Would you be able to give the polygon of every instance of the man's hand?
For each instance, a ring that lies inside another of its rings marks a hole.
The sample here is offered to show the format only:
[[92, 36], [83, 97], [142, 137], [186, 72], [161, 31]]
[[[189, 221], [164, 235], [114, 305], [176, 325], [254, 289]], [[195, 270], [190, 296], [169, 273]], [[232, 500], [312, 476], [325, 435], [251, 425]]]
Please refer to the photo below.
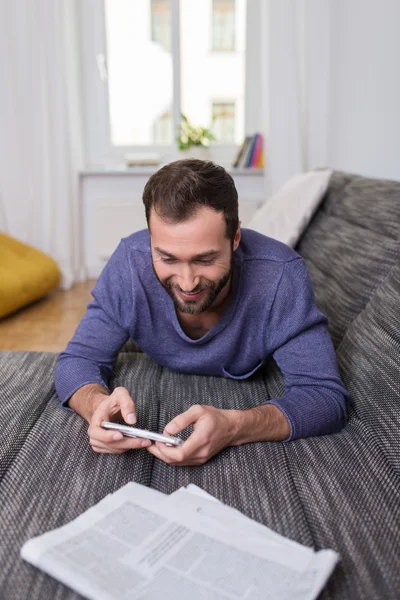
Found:
[[103, 429], [100, 425], [102, 421], [109, 421], [118, 422], [122, 417], [126, 423], [132, 425], [136, 423], [136, 410], [135, 405], [128, 391], [122, 387], [117, 387], [110, 396], [105, 395], [101, 398], [91, 417], [89, 424], [88, 433], [92, 448], [95, 452], [100, 453], [122, 454], [128, 450], [141, 448], [151, 446], [151, 441], [142, 439], [126, 437], [121, 432]]
[[165, 434], [175, 435], [192, 423], [194, 431], [181, 447], [177, 448], [169, 447], [162, 443], [158, 442], [148, 447], [148, 451], [156, 457], [174, 466], [191, 466], [203, 464], [225, 447], [260, 441], [281, 441], [287, 439], [290, 434], [290, 426], [282, 411], [273, 404], [266, 404], [247, 410], [233, 410], [217, 409], [211, 406], [201, 405], [194, 405], [190, 409], [174, 418], [164, 429]]
[[201, 405], [194, 405], [190, 409], [174, 418], [164, 429], [164, 434], [175, 435], [192, 423], [195, 430], [180, 448], [169, 447], [162, 443], [158, 442], [149, 447], [148, 451], [158, 458], [169, 464], [183, 466], [191, 466], [203, 464], [224, 448], [233, 444], [240, 420], [240, 411], [218, 409], [211, 406]]

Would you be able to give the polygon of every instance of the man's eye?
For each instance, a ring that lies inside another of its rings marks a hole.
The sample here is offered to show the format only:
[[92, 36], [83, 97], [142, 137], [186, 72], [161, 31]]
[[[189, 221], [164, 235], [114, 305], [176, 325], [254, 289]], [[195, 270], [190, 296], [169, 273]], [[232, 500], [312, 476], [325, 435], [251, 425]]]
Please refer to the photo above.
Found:
[[172, 264], [176, 262], [176, 259], [170, 258], [162, 258], [164, 257], [161, 258], [162, 262], [163, 262], [167, 264]]
[[210, 265], [214, 263], [215, 262], [215, 258], [211, 258], [213, 259], [199, 259], [199, 260], [195, 262], [199, 262], [197, 263], [204, 265]]

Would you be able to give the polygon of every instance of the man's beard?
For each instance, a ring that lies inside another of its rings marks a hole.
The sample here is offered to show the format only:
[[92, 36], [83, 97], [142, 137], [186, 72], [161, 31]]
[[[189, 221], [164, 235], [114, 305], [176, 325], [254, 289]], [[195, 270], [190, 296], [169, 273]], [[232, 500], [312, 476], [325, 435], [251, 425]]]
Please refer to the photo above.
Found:
[[174, 284], [168, 279], [163, 281], [158, 277], [153, 264], [153, 269], [158, 280], [168, 293], [173, 301], [175, 307], [183, 313], [190, 314], [199, 314], [209, 309], [216, 299], [231, 277], [233, 272], [233, 251], [232, 253], [229, 270], [225, 273], [221, 279], [216, 282], [208, 279], [202, 278], [198, 286], [194, 289], [189, 291], [194, 293], [203, 290], [207, 290], [205, 297], [198, 301], [194, 300], [183, 300], [178, 297], [175, 292], [175, 289], [179, 289], [183, 292], [189, 290], [181, 290], [180, 286]]

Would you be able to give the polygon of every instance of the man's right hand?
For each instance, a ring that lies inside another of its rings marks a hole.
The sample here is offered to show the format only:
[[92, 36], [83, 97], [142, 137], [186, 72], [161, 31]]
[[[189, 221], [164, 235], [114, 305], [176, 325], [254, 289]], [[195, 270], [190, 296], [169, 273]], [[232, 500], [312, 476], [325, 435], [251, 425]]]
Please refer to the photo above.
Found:
[[118, 422], [121, 418], [128, 424], [133, 426], [136, 422], [136, 407], [128, 391], [122, 387], [117, 387], [109, 396], [106, 389], [96, 384], [89, 384], [79, 389], [72, 397], [69, 402], [69, 406], [89, 422], [88, 434], [93, 451], [99, 453], [121, 454], [129, 450], [147, 447], [151, 445], [151, 441], [123, 436], [121, 432], [103, 429], [100, 425], [102, 421]]
[[88, 431], [91, 446], [95, 452], [102, 453], [122, 454], [128, 450], [147, 447], [151, 445], [151, 441], [138, 438], [132, 438], [124, 436], [121, 432], [103, 429], [100, 425], [102, 421], [111, 421], [118, 422], [122, 417], [127, 424], [134, 425], [136, 422], [136, 412], [135, 405], [128, 391], [122, 387], [118, 387], [113, 391], [111, 395], [103, 398], [97, 406], [92, 415]]

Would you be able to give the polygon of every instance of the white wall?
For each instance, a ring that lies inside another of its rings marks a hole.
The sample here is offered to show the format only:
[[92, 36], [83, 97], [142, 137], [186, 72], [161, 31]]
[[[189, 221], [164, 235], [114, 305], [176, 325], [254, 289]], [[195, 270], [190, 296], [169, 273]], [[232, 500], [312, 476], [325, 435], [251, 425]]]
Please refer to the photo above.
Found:
[[[330, 109], [328, 136], [328, 163], [330, 167], [375, 177], [400, 179], [400, 0], [333, 0], [331, 4], [331, 46]], [[321, 72], [325, 66], [321, 63]]]
[[[86, 272], [90, 278], [98, 277], [102, 269], [116, 247], [121, 238], [139, 230], [147, 227], [142, 200], [143, 189], [149, 177], [154, 170], [150, 168], [136, 169], [124, 172], [112, 171], [98, 171], [86, 172], [81, 178], [82, 223], [84, 247], [83, 264]], [[239, 217], [244, 227], [256, 210], [264, 201], [264, 185], [263, 176], [257, 171], [250, 169], [231, 169], [230, 173], [234, 179], [239, 197]]]

